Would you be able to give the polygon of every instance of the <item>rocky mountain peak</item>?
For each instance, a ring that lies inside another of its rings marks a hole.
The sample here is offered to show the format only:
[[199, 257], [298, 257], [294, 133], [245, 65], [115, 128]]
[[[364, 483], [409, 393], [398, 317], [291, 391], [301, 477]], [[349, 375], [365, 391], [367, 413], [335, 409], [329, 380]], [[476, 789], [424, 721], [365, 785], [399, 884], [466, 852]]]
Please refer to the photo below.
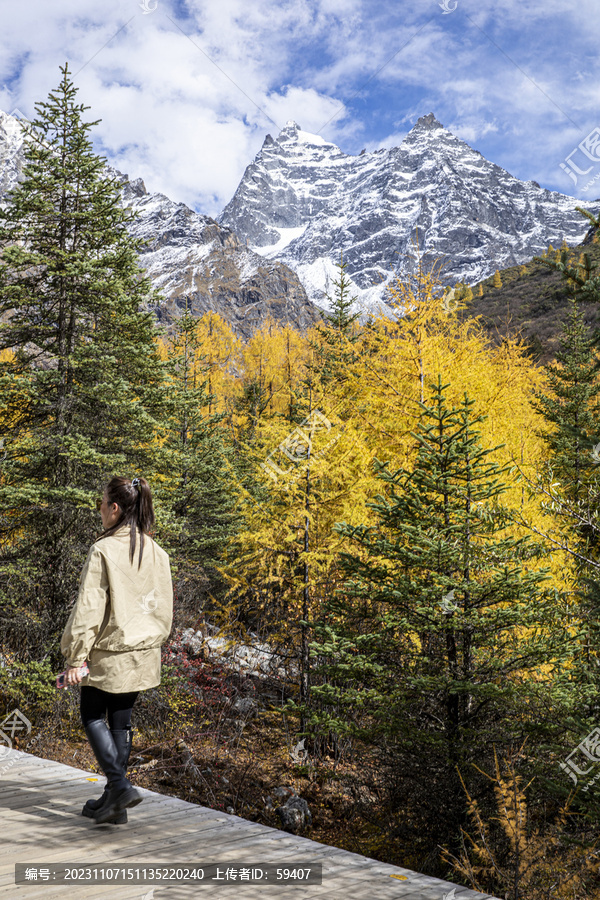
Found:
[[260, 150], [255, 159], [247, 169], [247, 173], [252, 173], [256, 164], [264, 163], [267, 167], [272, 166], [274, 160], [276, 165], [280, 166], [288, 164], [293, 165], [313, 165], [330, 156], [334, 156], [338, 158], [346, 156], [336, 145], [327, 141], [319, 135], [304, 131], [297, 123], [289, 121], [274, 140], [271, 135], [267, 135]]
[[577, 199], [543, 189], [533, 181], [523, 182], [488, 160], [443, 126], [431, 112], [419, 119], [399, 147], [351, 156], [319, 136], [306, 133], [294, 122], [289, 122], [272, 143], [264, 146], [244, 175], [234, 195], [219, 218], [265, 258], [282, 260], [297, 272], [312, 301], [325, 307], [342, 253], [360, 305], [376, 309], [387, 296], [387, 287], [397, 272], [409, 272], [414, 266], [414, 247], [416, 240], [428, 261], [444, 260], [447, 283], [462, 281], [474, 283], [502, 268], [528, 261], [552, 245], [577, 244], [586, 234], [586, 222], [576, 209]]
[[300, 129], [297, 123], [292, 120], [288, 120], [283, 128], [280, 132], [278, 136], [278, 141], [282, 142], [286, 140], [296, 140]]
[[431, 131], [439, 129], [443, 129], [443, 127], [432, 112], [419, 118], [414, 126], [413, 130], [427, 131]]

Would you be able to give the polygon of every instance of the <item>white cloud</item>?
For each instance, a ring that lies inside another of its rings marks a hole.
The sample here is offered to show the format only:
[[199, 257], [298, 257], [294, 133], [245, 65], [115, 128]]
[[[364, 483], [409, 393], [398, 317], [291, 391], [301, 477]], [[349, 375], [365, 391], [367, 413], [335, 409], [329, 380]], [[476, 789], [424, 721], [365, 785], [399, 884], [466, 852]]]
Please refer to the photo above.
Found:
[[265, 109], [282, 127], [287, 120], [295, 120], [305, 131], [316, 132], [322, 127], [324, 122], [338, 115], [343, 115], [345, 108], [340, 101], [319, 93], [311, 88], [305, 89], [286, 84], [284, 92], [275, 92], [269, 95], [265, 103]]
[[467, 121], [463, 120], [455, 125], [449, 122], [448, 129], [464, 141], [470, 144], [474, 144], [487, 135], [497, 133], [499, 129], [498, 124], [493, 122], [479, 121], [475, 120]]
[[259, 5], [235, 0], [190, 1], [185, 18], [176, 17], [173, 1], [159, 0], [156, 11], [145, 16], [137, 1], [124, 4], [109, 0], [101, 5], [88, 1], [50, 4], [36, 1], [15, 6], [0, 33], [0, 72], [2, 108], [9, 112], [16, 105], [32, 116], [34, 101], [43, 98], [60, 81], [59, 65], [68, 58], [81, 101], [91, 106], [89, 117], [103, 119], [95, 132], [97, 144], [112, 164], [147, 181], [149, 189], [157, 190], [216, 215], [232, 195], [245, 167], [258, 150], [267, 131], [275, 134], [287, 119], [294, 118], [306, 129], [316, 129], [343, 107], [342, 99], [290, 81], [295, 42], [320, 34], [329, 19], [352, 9], [359, 0], [324, 0], [320, 5], [300, 0], [267, 0]]

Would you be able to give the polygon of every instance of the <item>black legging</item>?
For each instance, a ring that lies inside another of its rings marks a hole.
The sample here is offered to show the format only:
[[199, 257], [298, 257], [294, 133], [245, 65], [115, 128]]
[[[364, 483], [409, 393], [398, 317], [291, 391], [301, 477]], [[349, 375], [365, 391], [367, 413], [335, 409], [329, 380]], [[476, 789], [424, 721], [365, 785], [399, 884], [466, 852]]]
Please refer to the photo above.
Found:
[[84, 728], [91, 720], [104, 719], [106, 714], [108, 721], [108, 725], [111, 730], [124, 730], [130, 726], [132, 710], [139, 692], [133, 692], [116, 694], [107, 692], [92, 686], [81, 686], [80, 705], [81, 717]]

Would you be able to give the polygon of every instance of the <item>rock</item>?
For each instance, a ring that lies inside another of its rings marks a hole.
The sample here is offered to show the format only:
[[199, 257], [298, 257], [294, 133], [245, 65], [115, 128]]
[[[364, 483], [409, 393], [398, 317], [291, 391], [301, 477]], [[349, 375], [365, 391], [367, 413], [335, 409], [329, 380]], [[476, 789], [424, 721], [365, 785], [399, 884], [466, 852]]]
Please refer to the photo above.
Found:
[[257, 714], [258, 705], [256, 701], [249, 697], [238, 697], [232, 705], [232, 711], [237, 714], [245, 717], [250, 718]]
[[204, 646], [204, 639], [201, 632], [195, 632], [190, 628], [185, 630], [181, 634], [181, 641], [183, 649], [193, 658], [195, 658], [206, 655], [206, 650]]
[[276, 808], [275, 812], [278, 816], [280, 820], [282, 829], [295, 834], [300, 832], [312, 824], [312, 817], [307, 801], [297, 795], [289, 798], [284, 805]]
[[[250, 634], [251, 644], [236, 642], [233, 638], [226, 636], [208, 636], [204, 638], [204, 645], [209, 655], [219, 657], [223, 664], [243, 675], [256, 675], [262, 677], [267, 677], [276, 671], [282, 678], [286, 675], [286, 670], [281, 665], [283, 659], [267, 644], [258, 640], [257, 636]], [[291, 663], [287, 670], [288, 674], [297, 674], [297, 667]], [[182, 634], [193, 633], [191, 628]], [[196, 632], [196, 638], [202, 632]], [[249, 689], [254, 691], [254, 686]]]
[[287, 786], [281, 786], [274, 789], [271, 793], [275, 798], [280, 800], [284, 800], [291, 797], [296, 796], [295, 791], [291, 788]]

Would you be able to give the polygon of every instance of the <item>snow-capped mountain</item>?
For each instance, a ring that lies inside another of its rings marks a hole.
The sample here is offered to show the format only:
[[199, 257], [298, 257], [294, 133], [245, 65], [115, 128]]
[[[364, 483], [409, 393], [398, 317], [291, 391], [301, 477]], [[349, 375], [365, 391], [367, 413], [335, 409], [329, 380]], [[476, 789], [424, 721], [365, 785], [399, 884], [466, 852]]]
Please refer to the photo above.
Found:
[[565, 239], [570, 246], [582, 241], [589, 223], [575, 210], [579, 200], [541, 188], [535, 181], [522, 182], [455, 137], [430, 114], [420, 118], [399, 147], [351, 156], [320, 137], [305, 132], [290, 121], [275, 140], [269, 134], [253, 163], [249, 165], [234, 196], [219, 218], [265, 258], [278, 259], [296, 270], [311, 299], [322, 306], [342, 253], [361, 304], [372, 307], [385, 296], [385, 289], [395, 272], [407, 272], [413, 266], [416, 240], [430, 262], [440, 257], [446, 260], [442, 275], [451, 284], [459, 280], [474, 284], [499, 269], [524, 262]]
[[[123, 202], [139, 215], [129, 228], [133, 235], [148, 242], [140, 257], [140, 262], [166, 300], [156, 311], [159, 318], [168, 322], [180, 316], [187, 296], [193, 313], [200, 314], [210, 309], [218, 312], [242, 337], [247, 337], [271, 314], [277, 321], [304, 327], [319, 319], [319, 313], [309, 300], [295, 272], [276, 260], [268, 260], [252, 251], [228, 227], [219, 225], [214, 219], [196, 213], [182, 203], [176, 203], [160, 193], [148, 193], [141, 178], [130, 182], [127, 177], [109, 168], [109, 173], [118, 177], [124, 184]], [[0, 112], [0, 202], [21, 176], [23, 164], [23, 132], [18, 119]]]
[[[570, 246], [582, 241], [588, 223], [576, 210], [578, 200], [515, 178], [447, 131], [431, 114], [420, 119], [399, 147], [351, 156], [320, 137], [303, 131], [290, 121], [275, 140], [269, 134], [218, 222], [160, 194], [148, 192], [141, 180], [114, 173], [124, 182], [123, 202], [139, 214], [130, 231], [148, 243], [139, 260], [166, 299], [156, 314], [167, 322], [180, 315], [187, 296], [196, 314], [211, 309], [220, 313], [241, 336], [249, 336], [269, 313], [278, 321], [305, 327], [321, 318], [315, 305], [326, 307], [342, 252], [362, 308], [379, 307], [394, 274], [412, 270], [416, 239], [427, 261], [445, 258], [444, 278], [450, 283], [461, 280], [473, 283], [503, 268], [523, 262], [565, 239]], [[0, 112], [0, 202], [21, 176], [23, 161], [23, 132], [17, 119]]]

